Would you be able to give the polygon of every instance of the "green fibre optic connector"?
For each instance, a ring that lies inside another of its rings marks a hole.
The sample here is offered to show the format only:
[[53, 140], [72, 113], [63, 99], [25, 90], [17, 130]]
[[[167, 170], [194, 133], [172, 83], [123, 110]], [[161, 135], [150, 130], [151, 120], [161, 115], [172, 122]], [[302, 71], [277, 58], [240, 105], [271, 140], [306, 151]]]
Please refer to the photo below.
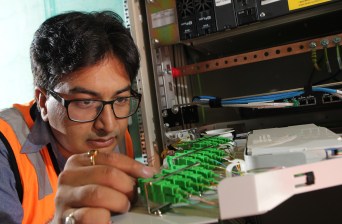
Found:
[[[202, 163], [211, 164], [209, 165], [214, 165], [214, 166], [222, 164], [220, 161], [221, 161], [221, 157], [219, 157], [219, 159], [210, 158], [209, 156], [203, 155], [199, 155], [198, 157], [197, 155], [195, 159]], [[209, 169], [206, 167], [205, 167], [205, 168]]]
[[200, 193], [203, 189], [204, 188], [199, 186], [190, 179], [179, 175], [176, 175], [169, 178], [168, 179], [170, 182], [177, 185], [182, 189], [191, 194], [199, 195]]
[[180, 156], [188, 153], [192, 151], [193, 150], [188, 149], [190, 150], [184, 150], [175, 152], [175, 156]]
[[223, 150], [222, 150], [215, 148], [207, 148], [206, 151], [210, 151], [210, 152], [214, 153], [219, 156], [226, 156], [226, 152]]
[[198, 163], [198, 160], [195, 159], [190, 157], [180, 157], [174, 160], [174, 164], [179, 165], [190, 165]]
[[199, 154], [194, 154], [190, 156], [194, 158], [197, 160], [202, 163], [203, 162], [210, 162], [210, 158], [209, 158], [206, 156]]
[[178, 185], [173, 184], [168, 181], [163, 180], [151, 184], [151, 193], [152, 195], [150, 199], [155, 202], [160, 203], [176, 203], [180, 202], [186, 198], [188, 197], [189, 193], [180, 188]]
[[214, 170], [218, 168], [218, 166], [217, 165], [213, 165], [208, 163], [201, 163], [201, 166], [207, 169], [209, 169]]
[[174, 156], [177, 157], [183, 156], [189, 154], [193, 153], [195, 151], [191, 149], [187, 150], [185, 150], [180, 152], [176, 152]]
[[300, 104], [298, 100], [294, 99], [292, 101], [294, 107], [298, 107]]
[[167, 181], [163, 180], [163, 181], [154, 182], [150, 184], [148, 189], [149, 195], [149, 199], [156, 202], [160, 203], [164, 203], [165, 201], [165, 197], [164, 186], [167, 186], [172, 184]]
[[214, 149], [215, 150], [209, 149], [211, 150], [206, 150], [206, 152], [210, 152], [209, 153], [218, 157], [222, 157], [221, 158], [226, 156], [227, 154], [224, 150]]
[[174, 168], [172, 169], [162, 169], [161, 172], [163, 175], [170, 174], [176, 171], [176, 169]]
[[175, 146], [178, 148], [181, 148], [183, 150], [187, 150], [191, 148], [191, 144], [189, 143], [179, 143]]
[[210, 159], [211, 163], [210, 161], [211, 164], [213, 160], [216, 160], [220, 162], [222, 161], [222, 156], [218, 156], [211, 152], [207, 151], [202, 151], [198, 153], [204, 156], [206, 156]]
[[186, 198], [185, 198], [180, 194], [175, 194], [173, 195], [166, 195], [165, 197], [165, 201], [164, 203], [170, 202], [168, 203], [174, 203], [187, 202]]
[[169, 168], [169, 169], [173, 169], [175, 165], [174, 160], [175, 156], [167, 156], [166, 158], [166, 162]]
[[211, 170], [206, 169], [203, 167], [194, 167], [190, 169], [189, 170], [201, 175], [205, 178], [212, 178], [220, 176], [216, 174]]
[[197, 142], [193, 144], [193, 148], [200, 149], [200, 148], [204, 148], [210, 146], [210, 145], [211, 144], [206, 141], [200, 141], [202, 142]]
[[209, 182], [211, 181], [207, 179], [202, 176], [203, 175], [192, 173], [194, 172], [187, 171], [185, 171], [179, 174], [180, 175], [190, 179], [194, 182], [196, 183], [200, 183], [205, 185], [209, 185], [213, 182]]

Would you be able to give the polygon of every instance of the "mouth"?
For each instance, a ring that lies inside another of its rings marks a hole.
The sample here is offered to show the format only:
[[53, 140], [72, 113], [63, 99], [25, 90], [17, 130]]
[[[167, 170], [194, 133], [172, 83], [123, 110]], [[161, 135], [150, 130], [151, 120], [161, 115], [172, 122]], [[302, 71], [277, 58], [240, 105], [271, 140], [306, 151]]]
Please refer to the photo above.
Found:
[[111, 146], [115, 143], [115, 138], [113, 137], [109, 138], [103, 139], [91, 139], [87, 141], [91, 148], [97, 149], [100, 148], [105, 148]]

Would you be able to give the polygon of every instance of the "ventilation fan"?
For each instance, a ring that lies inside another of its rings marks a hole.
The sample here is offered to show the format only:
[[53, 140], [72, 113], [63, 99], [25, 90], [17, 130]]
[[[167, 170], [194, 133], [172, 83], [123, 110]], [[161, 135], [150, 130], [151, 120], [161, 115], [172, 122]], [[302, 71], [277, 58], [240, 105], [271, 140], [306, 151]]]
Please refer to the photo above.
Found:
[[189, 17], [194, 15], [194, 9], [193, 0], [180, 0], [182, 1], [177, 1], [177, 10], [182, 19], [183, 18]]
[[195, 8], [197, 12], [201, 12], [205, 11], [210, 10], [213, 8], [213, 1], [211, 0], [194, 0], [194, 2]]

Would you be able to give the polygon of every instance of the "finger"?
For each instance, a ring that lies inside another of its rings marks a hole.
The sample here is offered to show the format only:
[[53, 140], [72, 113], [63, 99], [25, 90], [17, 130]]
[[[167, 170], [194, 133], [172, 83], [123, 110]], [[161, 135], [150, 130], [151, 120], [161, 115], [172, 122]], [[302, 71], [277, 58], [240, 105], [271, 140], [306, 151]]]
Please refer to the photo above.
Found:
[[57, 192], [55, 200], [57, 205], [59, 204], [63, 204], [67, 207], [74, 208], [86, 207], [90, 207], [103, 208], [114, 212], [123, 213], [128, 211], [130, 207], [130, 203], [126, 195], [120, 192], [104, 186], [96, 185], [87, 185], [83, 186], [75, 187], [64, 186], [63, 189], [61, 187]]
[[108, 210], [100, 208], [84, 207], [85, 208], [73, 209], [69, 209], [64, 212], [64, 214], [66, 214], [63, 218], [63, 223], [65, 222], [67, 217], [74, 219], [75, 223], [81, 223], [85, 224], [89, 223], [106, 224], [110, 223], [111, 217], [110, 213]]
[[127, 195], [133, 192], [136, 184], [136, 181], [125, 173], [115, 167], [102, 165], [96, 165], [96, 166], [74, 167], [76, 168], [64, 170], [59, 176], [59, 185], [80, 186], [91, 184], [103, 185], [117, 190], [126, 194]]
[[[156, 170], [154, 168], [146, 166], [139, 162], [125, 155], [113, 152], [109, 153], [98, 152], [95, 158], [95, 165], [105, 165], [114, 167], [121, 170], [126, 173], [133, 177], [139, 178], [137, 177], [149, 178], [156, 174]], [[80, 154], [71, 156], [67, 161], [66, 168], [69, 168], [69, 166], [91, 166], [91, 162], [89, 157], [87, 153], [83, 153], [85, 154]]]

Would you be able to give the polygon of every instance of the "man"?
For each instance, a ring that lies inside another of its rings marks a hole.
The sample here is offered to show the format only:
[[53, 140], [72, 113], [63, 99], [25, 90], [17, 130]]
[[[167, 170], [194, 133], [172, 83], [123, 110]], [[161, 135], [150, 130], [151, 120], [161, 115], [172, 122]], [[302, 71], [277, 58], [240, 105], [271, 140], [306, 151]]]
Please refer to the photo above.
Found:
[[122, 25], [122, 21], [115, 13], [109, 12], [86, 13], [76, 12], [69, 12], [51, 18], [45, 21], [36, 32], [30, 49], [32, 70], [34, 76], [35, 92], [35, 100], [25, 105], [14, 104], [13, 108], [3, 110], [0, 114], [0, 223], [110, 223], [110, 212], [119, 213], [127, 212], [130, 207], [130, 202], [134, 197], [135, 179], [139, 177], [150, 177], [155, 173], [151, 167], [146, 167], [127, 156], [114, 151], [125, 151], [122, 142], [131, 143], [127, 129], [127, 118], [135, 113], [140, 102], [140, 95], [131, 89], [131, 82], [135, 77], [139, 68], [139, 54], [128, 30]]

